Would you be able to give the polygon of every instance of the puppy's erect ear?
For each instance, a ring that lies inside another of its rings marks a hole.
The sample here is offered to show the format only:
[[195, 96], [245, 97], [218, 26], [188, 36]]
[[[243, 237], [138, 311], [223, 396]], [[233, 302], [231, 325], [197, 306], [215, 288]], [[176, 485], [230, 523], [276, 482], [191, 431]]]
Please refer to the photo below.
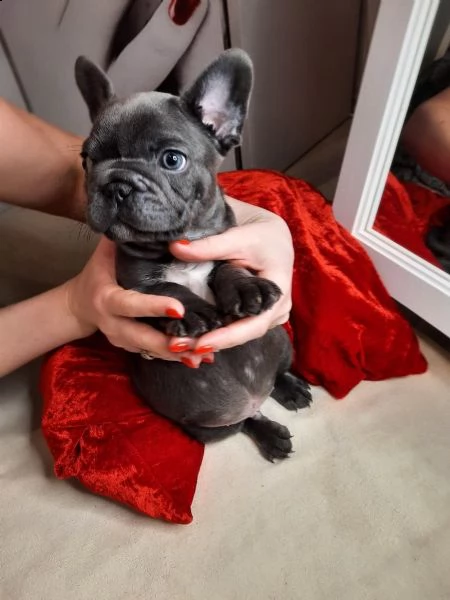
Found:
[[109, 101], [114, 97], [114, 90], [111, 82], [102, 69], [85, 57], [81, 56], [76, 60], [75, 67], [75, 78], [79, 89], [87, 105], [91, 119], [93, 122], [100, 111], [105, 105]]
[[186, 108], [207, 127], [217, 140], [220, 152], [224, 155], [234, 146], [240, 145], [241, 139], [241, 134], [248, 107], [251, 92], [253, 77], [253, 71], [251, 59], [242, 49], [231, 49], [224, 52], [203, 72], [192, 86], [181, 96]]

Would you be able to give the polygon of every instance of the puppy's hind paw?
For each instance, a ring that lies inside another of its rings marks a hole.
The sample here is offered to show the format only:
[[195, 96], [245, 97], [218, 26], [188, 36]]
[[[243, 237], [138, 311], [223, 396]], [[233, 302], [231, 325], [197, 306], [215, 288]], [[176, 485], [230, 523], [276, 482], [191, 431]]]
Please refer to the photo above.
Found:
[[305, 381], [289, 372], [285, 372], [277, 376], [274, 389], [271, 395], [277, 401], [288, 410], [296, 410], [309, 407], [312, 402], [312, 396], [309, 384]]
[[287, 427], [270, 420], [260, 414], [258, 417], [247, 419], [245, 422], [243, 431], [249, 435], [254, 441], [258, 447], [261, 453], [268, 461], [273, 462], [277, 459], [283, 459], [288, 458], [293, 451], [290, 432]]

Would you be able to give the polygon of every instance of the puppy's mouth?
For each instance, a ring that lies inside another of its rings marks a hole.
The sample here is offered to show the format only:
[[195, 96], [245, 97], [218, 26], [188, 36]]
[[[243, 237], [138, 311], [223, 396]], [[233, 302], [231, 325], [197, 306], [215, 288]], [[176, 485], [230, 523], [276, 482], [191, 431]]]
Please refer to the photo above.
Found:
[[177, 223], [175, 227], [170, 228], [164, 227], [155, 227], [155, 223], [150, 223], [148, 227], [144, 228], [139, 228], [117, 216], [103, 231], [105, 236], [119, 244], [124, 245], [132, 249], [140, 249], [148, 243], [173, 241], [179, 238], [188, 227], [188, 219], [177, 219]]
[[135, 196], [121, 206], [97, 193], [92, 199], [88, 207], [87, 216], [88, 223], [93, 230], [104, 234], [110, 239], [118, 243], [134, 243], [141, 244], [146, 242], [163, 241], [169, 241], [175, 239], [188, 228], [192, 219], [192, 208], [188, 202], [185, 206], [165, 207], [159, 200], [143, 199]]

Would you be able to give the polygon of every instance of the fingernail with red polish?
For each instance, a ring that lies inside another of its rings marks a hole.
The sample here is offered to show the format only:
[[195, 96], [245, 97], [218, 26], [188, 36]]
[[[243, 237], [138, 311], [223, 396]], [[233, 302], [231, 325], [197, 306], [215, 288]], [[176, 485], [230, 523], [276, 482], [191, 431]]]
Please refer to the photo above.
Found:
[[181, 26], [186, 24], [191, 17], [194, 12], [200, 4], [200, 0], [171, 0], [169, 7], [169, 15], [171, 19], [176, 25]]
[[206, 357], [202, 359], [202, 363], [211, 364], [213, 364], [215, 360], [214, 357], [214, 356], [210, 357]]
[[169, 350], [172, 352], [176, 353], [188, 351], [190, 348], [188, 343], [182, 342], [178, 342], [180, 343], [175, 343], [169, 346]]
[[178, 240], [176, 243], [184, 245], [189, 245], [191, 242], [190, 241], [186, 239], [181, 239], [183, 240]]
[[183, 315], [179, 313], [176, 309], [170, 308], [169, 307], [166, 311], [166, 315], [169, 317], [179, 319], [183, 318]]
[[190, 359], [182, 356], [181, 361], [185, 366], [192, 368], [198, 368], [198, 365], [197, 365]]
[[197, 354], [208, 354], [214, 352], [214, 351], [213, 347], [208, 345], [209, 346], [202, 346], [194, 349], [194, 353]]

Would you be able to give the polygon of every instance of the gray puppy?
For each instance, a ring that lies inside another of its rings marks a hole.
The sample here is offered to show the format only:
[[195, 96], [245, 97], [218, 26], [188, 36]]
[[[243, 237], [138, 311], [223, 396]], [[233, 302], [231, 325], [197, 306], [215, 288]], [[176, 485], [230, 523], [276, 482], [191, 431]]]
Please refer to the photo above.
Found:
[[[75, 66], [76, 81], [89, 110], [94, 125], [82, 148], [88, 198], [87, 221], [93, 230], [104, 234], [117, 244], [117, 280], [123, 287], [149, 294], [172, 296], [186, 307], [183, 319], [147, 318], [141, 320], [171, 336], [198, 337], [233, 320], [258, 314], [271, 308], [281, 295], [280, 289], [272, 282], [256, 276], [247, 270], [222, 261], [188, 264], [175, 260], [168, 250], [168, 242], [181, 239], [192, 240], [220, 233], [237, 224], [215, 179], [222, 159], [231, 148], [239, 144], [252, 86], [252, 63], [245, 52], [234, 49], [223, 52], [181, 97], [155, 92], [137, 94], [123, 100], [116, 98], [110, 81], [102, 70], [84, 57], [79, 57]], [[143, 399], [156, 411], [177, 423], [191, 436], [203, 442], [214, 441], [243, 430], [250, 435], [268, 460], [287, 457], [292, 450], [291, 436], [287, 428], [261, 415], [259, 408], [269, 394], [289, 410], [307, 407], [312, 400], [308, 384], [289, 372], [292, 356], [290, 341], [284, 329], [280, 325], [268, 331], [263, 337], [215, 354], [215, 364], [203, 364], [197, 369], [190, 369], [178, 362], [145, 359], [133, 354], [133, 382]]]

